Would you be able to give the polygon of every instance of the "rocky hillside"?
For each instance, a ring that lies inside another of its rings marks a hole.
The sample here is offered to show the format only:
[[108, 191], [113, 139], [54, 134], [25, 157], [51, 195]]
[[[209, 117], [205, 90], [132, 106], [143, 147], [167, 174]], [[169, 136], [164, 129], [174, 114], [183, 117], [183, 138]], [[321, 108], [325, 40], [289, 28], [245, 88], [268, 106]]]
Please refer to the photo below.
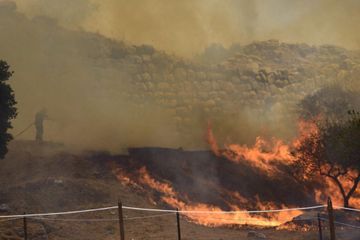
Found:
[[161, 55], [157, 52], [143, 54], [129, 55], [123, 59], [127, 62], [135, 61], [140, 69], [132, 75], [132, 81], [137, 90], [130, 97], [135, 101], [143, 103], [142, 97], [148, 96], [154, 101], [167, 107], [174, 116], [178, 117], [176, 120], [182, 123], [187, 122], [195, 109], [201, 109], [210, 116], [235, 112], [248, 107], [265, 110], [270, 105], [281, 103], [294, 108], [296, 103], [306, 95], [324, 86], [331, 84], [339, 84], [346, 87], [354, 87], [359, 88], [358, 76], [360, 72], [360, 54], [332, 46], [321, 46], [317, 47], [304, 44], [288, 44], [273, 40], [258, 42], [242, 47], [229, 58], [222, 62], [210, 66], [179, 59], [165, 55]]
[[[15, 71], [13, 83], [19, 104], [20, 115], [14, 127], [24, 128], [33, 117], [34, 112], [46, 103], [51, 115], [61, 121], [62, 129], [48, 134], [57, 140], [82, 142], [84, 145], [99, 144], [99, 137], [106, 144], [148, 145], [199, 146], [203, 141], [204, 130], [208, 119], [212, 121], [218, 137], [235, 136], [246, 142], [253, 139], [264, 128], [282, 136], [288, 136], [296, 115], [296, 104], [306, 95], [324, 86], [331, 84], [337, 84], [354, 89], [360, 89], [359, 77], [360, 71], [360, 53], [333, 46], [310, 46], [306, 44], [290, 44], [272, 40], [224, 49], [224, 57], [211, 61], [210, 56], [194, 60], [181, 58], [156, 49], [148, 45], [135, 46], [128, 43], [106, 38], [98, 34], [61, 28], [53, 19], [39, 18], [30, 19], [17, 12], [14, 4], [1, 4], [0, 9], [0, 26], [2, 33], [0, 41], [0, 56], [9, 61]], [[138, 123], [142, 119], [147, 119], [146, 124]], [[127, 139], [118, 136], [126, 135]]]
[[360, 73], [360, 54], [333, 46], [311, 46], [304, 44], [288, 44], [273, 40], [254, 43], [242, 47], [231, 53], [233, 56], [216, 64], [207, 64], [176, 58], [154, 50], [150, 47], [123, 47], [122, 55], [119, 60], [130, 69], [136, 69], [130, 74], [132, 89], [126, 94], [130, 101], [137, 103], [137, 107], [144, 108], [149, 100], [163, 107], [173, 119], [182, 133], [190, 134], [193, 130], [193, 126], [208, 119], [223, 121], [227, 118], [233, 118], [233, 125], [240, 112], [250, 112], [250, 116], [263, 116], [263, 121], [260, 126], [266, 122], [287, 123], [296, 118], [297, 109], [299, 101], [316, 90], [326, 86], [336, 84], [354, 90], [360, 90], [360, 81], [358, 77]]

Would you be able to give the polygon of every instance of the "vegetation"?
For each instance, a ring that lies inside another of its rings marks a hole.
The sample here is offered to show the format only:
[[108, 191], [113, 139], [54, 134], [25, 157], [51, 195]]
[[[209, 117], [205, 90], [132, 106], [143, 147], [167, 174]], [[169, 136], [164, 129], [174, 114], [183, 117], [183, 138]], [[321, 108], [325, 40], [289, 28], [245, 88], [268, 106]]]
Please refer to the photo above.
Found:
[[332, 85], [323, 88], [319, 90], [314, 93], [307, 96], [300, 102], [299, 106], [300, 112], [300, 116], [305, 119], [313, 119], [321, 115], [326, 116], [327, 119], [335, 120], [344, 119], [344, 116], [346, 116], [346, 111], [349, 109], [358, 109], [360, 101], [359, 93], [345, 89], [340, 86], [336, 85]]
[[[301, 143], [297, 150], [297, 166], [301, 171], [303, 177], [310, 177], [319, 174], [331, 179], [336, 185], [340, 191], [343, 198], [344, 207], [349, 207], [349, 200], [357, 188], [360, 178], [360, 116], [359, 112], [349, 111], [349, 119], [345, 120], [327, 121], [319, 125], [318, 131], [310, 134], [306, 140]], [[350, 182], [352, 186], [347, 186], [345, 185]]]
[[9, 70], [9, 65], [4, 61], [0, 59], [0, 159], [4, 158], [7, 152], [7, 146], [8, 142], [12, 139], [12, 135], [7, 131], [12, 128], [11, 120], [15, 118], [17, 114], [17, 110], [15, 107], [16, 102], [13, 90], [7, 82], [10, 78], [12, 76], [13, 72]]

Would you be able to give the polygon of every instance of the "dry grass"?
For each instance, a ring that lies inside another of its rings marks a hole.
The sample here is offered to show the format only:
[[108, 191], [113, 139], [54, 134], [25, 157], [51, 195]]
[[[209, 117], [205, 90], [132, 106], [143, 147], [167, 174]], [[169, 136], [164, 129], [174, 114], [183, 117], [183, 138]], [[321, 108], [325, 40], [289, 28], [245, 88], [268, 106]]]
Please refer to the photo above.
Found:
[[[166, 207], [152, 205], [139, 190], [121, 185], [112, 174], [109, 165], [111, 159], [94, 160], [89, 153], [81, 153], [68, 150], [61, 146], [47, 144], [42, 146], [38, 146], [31, 142], [14, 142], [11, 146], [9, 155], [1, 162], [0, 175], [0, 203], [5, 203], [9, 205], [13, 213], [21, 213], [25, 211], [29, 213], [38, 212], [47, 212], [80, 209], [115, 205], [119, 197], [125, 205], [147, 207]], [[29, 219], [29, 233], [30, 239], [48, 239], [52, 240], [79, 239], [119, 239], [118, 226], [117, 221], [107, 222], [83, 222], [55, 221], [56, 219], [73, 218], [90, 218], [117, 219], [117, 211], [102, 212], [55, 217], [50, 220]], [[125, 220], [126, 239], [142, 240], [149, 239], [176, 239], [176, 222], [175, 215], [168, 215], [162, 217], [145, 219]], [[188, 240], [198, 239], [231, 240], [248, 239], [247, 234], [250, 229], [210, 228], [193, 224], [182, 218], [181, 223], [183, 239]], [[303, 239], [311, 240], [319, 239], [316, 231], [302, 232], [277, 231], [272, 229], [256, 230], [263, 233], [270, 239], [298, 240]], [[22, 218], [13, 222], [0, 222], [0, 240], [13, 240], [22, 239]], [[126, 218], [149, 215], [150, 214], [125, 210], [124, 214]], [[354, 238], [344, 235], [350, 232], [343, 230], [339, 235], [341, 240], [360, 239], [359, 235]]]

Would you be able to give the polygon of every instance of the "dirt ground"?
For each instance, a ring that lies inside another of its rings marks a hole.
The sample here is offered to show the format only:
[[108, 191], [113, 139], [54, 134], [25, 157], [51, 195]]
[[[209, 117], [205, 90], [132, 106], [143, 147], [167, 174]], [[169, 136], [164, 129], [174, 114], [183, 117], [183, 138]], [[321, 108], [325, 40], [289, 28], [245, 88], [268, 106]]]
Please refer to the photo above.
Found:
[[[111, 171], [111, 159], [93, 158], [97, 153], [72, 150], [58, 144], [45, 143], [41, 146], [29, 141], [18, 141], [11, 144], [9, 153], [5, 159], [0, 162], [0, 204], [7, 204], [9, 212], [0, 213], [0, 215], [12, 214], [65, 211], [112, 206], [117, 205], [118, 198], [127, 206], [158, 208], [167, 208], [163, 205], [156, 206], [151, 203], [140, 190], [125, 186], [119, 183]], [[119, 239], [118, 213], [116, 209], [102, 212], [80, 214], [42, 218], [36, 218], [27, 219], [29, 239], [42, 239], [59, 240], [72, 239], [76, 240], [85, 239], [102, 239], [106, 240]], [[197, 240], [204, 239], [223, 240], [256, 239], [247, 237], [250, 231], [264, 234], [266, 239], [277, 240], [298, 240], [302, 239], [311, 240], [319, 239], [317, 230], [304, 232], [269, 229], [255, 229], [248, 227], [219, 227], [215, 228], [200, 226], [187, 221], [186, 217], [181, 217], [181, 232], [183, 240]], [[174, 213], [161, 216], [152, 216], [160, 213], [147, 213], [131, 210], [124, 210], [126, 240], [159, 239], [177, 239], [176, 217]], [[23, 219], [17, 219], [10, 221], [0, 220], [0, 240], [10, 240], [23, 239]], [[337, 235], [339, 240], [351, 240], [360, 239], [360, 230], [345, 228], [337, 228]], [[324, 230], [324, 240], [327, 239], [328, 230]]]

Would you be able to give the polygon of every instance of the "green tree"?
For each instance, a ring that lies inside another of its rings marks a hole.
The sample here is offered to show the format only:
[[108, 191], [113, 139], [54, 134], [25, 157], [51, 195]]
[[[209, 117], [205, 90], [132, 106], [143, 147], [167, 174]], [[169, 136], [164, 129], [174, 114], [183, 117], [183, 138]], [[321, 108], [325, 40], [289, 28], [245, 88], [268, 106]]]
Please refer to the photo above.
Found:
[[10, 85], [6, 83], [10, 78], [12, 76], [13, 72], [9, 70], [10, 66], [4, 61], [0, 59], [0, 159], [4, 158], [8, 150], [7, 147], [8, 142], [12, 139], [12, 135], [7, 131], [12, 128], [11, 120], [15, 118], [17, 114], [17, 110], [15, 106], [16, 104], [14, 93]]
[[[353, 111], [349, 111], [349, 119], [345, 120], [331, 121], [319, 124], [319, 128], [318, 132], [310, 134], [300, 145], [297, 149], [296, 153], [297, 159], [296, 165], [298, 170], [300, 168], [300, 176], [309, 177], [319, 174], [322, 176], [329, 178], [335, 183], [342, 195], [344, 207], [349, 207], [349, 200], [357, 188], [360, 180], [360, 113]], [[350, 188], [345, 187], [345, 181], [351, 185]]]

